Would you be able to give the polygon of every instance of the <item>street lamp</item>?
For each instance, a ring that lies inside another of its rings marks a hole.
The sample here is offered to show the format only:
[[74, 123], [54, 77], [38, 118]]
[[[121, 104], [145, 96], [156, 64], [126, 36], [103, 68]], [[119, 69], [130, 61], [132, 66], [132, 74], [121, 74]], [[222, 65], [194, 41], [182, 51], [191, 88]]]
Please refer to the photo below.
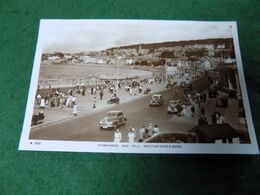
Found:
[[119, 77], [118, 79], [119, 75], [119, 62], [121, 58], [122, 60], [122, 57], [120, 56], [116, 59], [118, 59], [117, 70], [117, 78], [116, 91], [116, 95], [118, 98], [118, 81]]
[[167, 71], [168, 65], [167, 67], [167, 62], [165, 60], [165, 82], [167, 86], [168, 75], [167, 77]]

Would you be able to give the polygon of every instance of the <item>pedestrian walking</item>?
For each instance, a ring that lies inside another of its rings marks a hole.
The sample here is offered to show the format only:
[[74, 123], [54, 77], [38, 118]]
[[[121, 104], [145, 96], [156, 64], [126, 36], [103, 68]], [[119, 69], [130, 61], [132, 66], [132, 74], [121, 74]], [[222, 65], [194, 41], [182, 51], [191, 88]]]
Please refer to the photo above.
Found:
[[114, 91], [114, 87], [112, 86], [110, 86], [110, 92], [112, 95]]
[[153, 135], [156, 135], [160, 133], [160, 131], [158, 127], [158, 125], [155, 125], [153, 129]]
[[187, 115], [186, 106], [187, 105], [183, 105], [182, 107], [181, 116], [185, 117]]
[[219, 119], [222, 125], [223, 124], [225, 123], [225, 119], [223, 114], [221, 112]]
[[174, 95], [176, 99], [178, 97], [177, 90], [175, 88]]
[[221, 113], [217, 116], [216, 123], [219, 124], [224, 124], [224, 117]]
[[101, 90], [99, 96], [100, 94], [100, 100], [104, 99], [103, 98], [103, 94], [104, 96], [103, 90]]
[[147, 128], [148, 132], [148, 136], [151, 137], [153, 135], [154, 127], [152, 123], [149, 123], [148, 127]]
[[95, 109], [96, 107], [96, 97], [94, 97], [93, 100], [93, 104], [92, 109]]
[[114, 134], [114, 142], [117, 143], [121, 142], [122, 138], [122, 135], [120, 131], [118, 130], [120, 129], [117, 129]]
[[212, 122], [212, 124], [217, 124], [216, 112], [215, 114], [214, 112], [211, 116]]
[[73, 109], [73, 115], [76, 116], [78, 115], [78, 111], [77, 107], [76, 102], [74, 102]]
[[82, 92], [82, 96], [85, 96], [86, 91], [86, 87], [84, 86], [83, 85]]
[[144, 140], [145, 130], [145, 126], [143, 126], [139, 131], [139, 142], [142, 142]]
[[138, 89], [140, 94], [141, 92], [142, 94], [143, 87], [141, 84]]
[[70, 97], [71, 96], [67, 96], [66, 102], [65, 106], [68, 107], [69, 107]]
[[46, 106], [50, 105], [49, 104], [49, 98], [46, 98], [45, 103]]
[[203, 95], [203, 101], [205, 104], [207, 100], [207, 96], [205, 92]]
[[133, 128], [131, 128], [128, 134], [128, 142], [131, 143], [135, 142], [135, 138], [136, 136], [133, 130], [131, 129]]
[[195, 115], [195, 109], [194, 104], [192, 104], [191, 109], [192, 117], [196, 116]]
[[40, 107], [41, 109], [45, 109], [45, 99], [42, 97], [40, 101]]
[[40, 105], [41, 99], [41, 95], [39, 94], [36, 96], [37, 104]]
[[201, 109], [201, 115], [205, 115], [205, 110], [202, 106]]
[[63, 97], [61, 97], [59, 101], [60, 101], [59, 106], [60, 104], [60, 108], [63, 108], [65, 102], [65, 98]]
[[71, 99], [73, 104], [74, 103], [76, 102], [76, 98], [74, 94]]
[[131, 87], [129, 89], [129, 94], [132, 95], [133, 93], [133, 91]]

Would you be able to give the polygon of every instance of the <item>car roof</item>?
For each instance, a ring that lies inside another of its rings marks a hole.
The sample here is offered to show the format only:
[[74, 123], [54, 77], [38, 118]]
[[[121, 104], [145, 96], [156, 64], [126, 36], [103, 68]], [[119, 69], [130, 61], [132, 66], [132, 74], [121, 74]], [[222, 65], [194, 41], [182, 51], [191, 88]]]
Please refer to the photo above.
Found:
[[177, 102], [181, 100], [178, 99], [176, 100], [170, 100], [170, 102]]
[[123, 111], [118, 110], [113, 110], [111, 111], [106, 112], [109, 113], [119, 113]]
[[162, 94], [155, 94], [152, 96], [162, 96]]

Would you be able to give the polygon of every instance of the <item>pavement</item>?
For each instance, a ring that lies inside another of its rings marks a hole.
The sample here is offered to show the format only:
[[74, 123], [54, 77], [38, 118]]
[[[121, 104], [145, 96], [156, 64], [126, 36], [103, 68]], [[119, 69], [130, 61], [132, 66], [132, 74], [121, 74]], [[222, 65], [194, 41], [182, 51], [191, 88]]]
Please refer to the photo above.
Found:
[[[239, 131], [243, 135], [248, 133], [248, 130], [245, 125], [240, 123], [240, 119], [238, 115], [239, 110], [238, 101], [237, 99], [229, 98], [228, 99], [228, 106], [226, 107], [217, 107], [216, 104], [216, 98], [207, 98], [207, 102], [202, 106], [205, 108], [205, 115], [209, 124], [212, 124], [212, 120], [211, 115], [215, 112], [221, 112], [224, 117], [224, 122], [229, 124], [235, 129]], [[171, 120], [171, 121], [176, 122], [183, 122], [197, 124], [198, 119], [201, 117], [201, 113], [198, 104], [194, 104], [195, 108], [195, 113], [193, 118], [192, 116], [191, 109], [191, 105], [187, 106], [186, 109], [186, 116], [184, 117], [179, 117], [175, 115], [174, 114]], [[177, 99], [182, 99], [182, 92], [178, 95]], [[204, 93], [208, 94], [208, 90], [205, 90]]]
[[[92, 95], [88, 93], [87, 92], [85, 96], [80, 95], [79, 93], [76, 97], [77, 108], [78, 110], [78, 115], [82, 115], [82, 114], [95, 112], [101, 109], [107, 108], [113, 106], [113, 104], [108, 104], [107, 102], [111, 97], [113, 95], [108, 92], [108, 88], [107, 87], [104, 91], [104, 95], [101, 101], [99, 95], [100, 94]], [[34, 107], [34, 113], [36, 114], [42, 111], [44, 112], [45, 116], [44, 122], [35, 126], [31, 128], [47, 125], [69, 119], [74, 117], [78, 117], [72, 114], [72, 108], [68, 107], [51, 107], [47, 104], [45, 109], [40, 109], [40, 107], [37, 103]], [[120, 103], [122, 103], [139, 98], [144, 96], [143, 91], [142, 93], [138, 93], [137, 89], [133, 91], [133, 95], [131, 95], [125, 90], [124, 85], [119, 91], [118, 96], [120, 99]], [[151, 84], [144, 84], [143, 86], [143, 90], [147, 88], [151, 88], [151, 92], [149, 93], [158, 93], [166, 89], [166, 84], [164, 83], [155, 83]], [[93, 98], [96, 97], [96, 108], [93, 109]]]

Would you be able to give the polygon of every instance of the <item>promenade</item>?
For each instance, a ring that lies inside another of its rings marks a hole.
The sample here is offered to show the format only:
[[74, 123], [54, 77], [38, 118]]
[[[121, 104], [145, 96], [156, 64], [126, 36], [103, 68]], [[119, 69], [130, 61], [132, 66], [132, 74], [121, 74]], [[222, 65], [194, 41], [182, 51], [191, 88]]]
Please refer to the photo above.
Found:
[[[107, 87], [105, 90], [104, 88], [104, 95], [101, 101], [100, 99], [99, 92], [95, 95], [91, 95], [91, 94], [88, 90], [85, 95], [85, 96], [78, 94], [75, 96], [76, 98], [78, 113], [78, 115], [82, 115], [82, 114], [94, 112], [105, 108], [111, 107], [115, 104], [108, 104], [107, 101], [113, 96], [109, 92]], [[51, 107], [47, 104], [45, 109], [40, 109], [40, 105], [36, 104], [35, 103], [34, 110], [34, 114], [38, 114], [40, 111], [44, 111], [45, 117], [44, 122], [41, 124], [36, 125], [39, 126], [50, 124], [71, 118], [75, 117], [72, 112], [74, 108], [62, 106], [64, 107]], [[149, 93], [158, 93], [166, 89], [166, 84], [162, 83], [156, 83], [154, 82], [151, 84], [148, 83], [143, 85], [143, 90], [140, 94], [137, 89], [133, 89], [133, 93], [131, 96], [128, 91], [126, 91], [124, 86], [120, 87], [118, 91], [118, 96], [120, 99], [120, 103], [122, 103], [139, 98], [145, 95], [143, 92], [146, 88], [151, 88], [151, 92]], [[93, 98], [96, 97], [96, 108], [93, 109]]]

